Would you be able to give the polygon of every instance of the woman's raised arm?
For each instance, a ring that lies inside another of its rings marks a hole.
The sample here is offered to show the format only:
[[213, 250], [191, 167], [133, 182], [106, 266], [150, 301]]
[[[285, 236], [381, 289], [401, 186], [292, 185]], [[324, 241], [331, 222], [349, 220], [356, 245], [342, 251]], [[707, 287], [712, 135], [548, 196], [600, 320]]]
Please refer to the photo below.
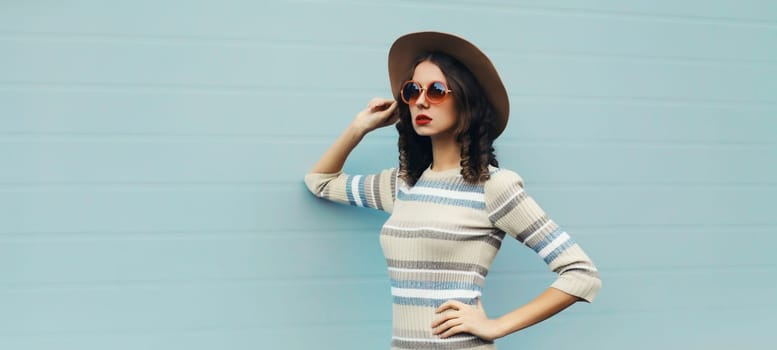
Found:
[[324, 173], [328, 174], [340, 172], [348, 156], [351, 152], [367, 133], [378, 128], [394, 124], [398, 120], [397, 102], [392, 99], [377, 98], [373, 98], [365, 109], [358, 113], [352, 122], [326, 151], [310, 171], [312, 173]]
[[359, 207], [368, 207], [388, 212], [392, 212], [395, 193], [397, 174], [396, 168], [388, 169], [376, 174], [364, 175], [349, 175], [342, 172], [343, 166], [349, 154], [367, 133], [377, 128], [394, 124], [398, 120], [397, 102], [387, 99], [375, 98], [368, 104], [367, 108], [357, 114], [353, 121], [322, 156], [305, 177], [305, 182], [310, 192], [319, 197], [332, 201]]

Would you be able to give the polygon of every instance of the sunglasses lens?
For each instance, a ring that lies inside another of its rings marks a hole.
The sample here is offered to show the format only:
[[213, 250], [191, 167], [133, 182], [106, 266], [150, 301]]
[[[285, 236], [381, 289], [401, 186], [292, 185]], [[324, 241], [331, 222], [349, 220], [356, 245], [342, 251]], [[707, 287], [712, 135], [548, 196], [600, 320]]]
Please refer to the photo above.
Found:
[[420, 96], [421, 89], [419, 85], [414, 82], [406, 82], [401, 91], [401, 96], [404, 102], [409, 104]]
[[445, 97], [447, 93], [447, 87], [441, 82], [435, 82], [429, 85], [427, 92], [427, 96], [429, 100], [434, 102], [438, 102], [442, 101]]

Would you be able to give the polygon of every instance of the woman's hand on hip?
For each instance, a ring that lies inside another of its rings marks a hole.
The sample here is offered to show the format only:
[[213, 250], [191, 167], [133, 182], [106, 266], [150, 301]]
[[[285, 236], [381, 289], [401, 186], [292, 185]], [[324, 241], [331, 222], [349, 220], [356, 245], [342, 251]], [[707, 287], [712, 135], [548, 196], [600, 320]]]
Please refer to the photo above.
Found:
[[397, 108], [397, 103], [394, 99], [377, 98], [373, 98], [368, 104], [366, 108], [358, 113], [352, 123], [353, 126], [356, 127], [366, 133], [379, 128], [391, 125], [397, 122], [399, 115]]
[[480, 299], [478, 298], [477, 306], [470, 305], [454, 300], [450, 300], [441, 305], [436, 311], [437, 314], [443, 314], [432, 323], [433, 334], [438, 335], [442, 338], [446, 338], [461, 333], [469, 333], [485, 340], [493, 340], [500, 337], [497, 322], [488, 318], [482, 306]]

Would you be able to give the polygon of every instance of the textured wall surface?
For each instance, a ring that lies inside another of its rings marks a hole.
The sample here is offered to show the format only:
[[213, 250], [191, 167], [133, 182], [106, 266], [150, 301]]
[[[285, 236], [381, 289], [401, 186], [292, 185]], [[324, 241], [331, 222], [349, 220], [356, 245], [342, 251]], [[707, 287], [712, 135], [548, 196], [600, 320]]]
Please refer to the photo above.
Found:
[[[539, 203], [576, 238], [601, 269], [605, 286], [594, 304], [580, 304], [546, 322], [498, 341], [502, 349], [757, 349], [777, 341], [777, 266], [774, 259], [777, 227], [777, 2], [765, 0], [671, 1], [667, 0], [309, 1], [2, 1], [0, 16], [0, 349], [385, 349], [390, 339], [391, 296], [377, 234], [384, 217], [381, 213], [338, 206], [314, 199], [302, 185], [302, 175], [372, 96], [390, 96], [385, 60], [390, 42], [405, 32], [427, 29], [457, 32], [473, 40], [493, 58], [510, 92], [513, 116], [497, 147], [502, 166], [518, 171]], [[491, 316], [501, 315], [536, 296], [554, 277], [531, 251], [508, 239], [497, 258], [485, 288], [484, 305]], [[387, 128], [366, 137], [345, 168], [351, 173], [368, 173], [396, 165], [395, 132]]]

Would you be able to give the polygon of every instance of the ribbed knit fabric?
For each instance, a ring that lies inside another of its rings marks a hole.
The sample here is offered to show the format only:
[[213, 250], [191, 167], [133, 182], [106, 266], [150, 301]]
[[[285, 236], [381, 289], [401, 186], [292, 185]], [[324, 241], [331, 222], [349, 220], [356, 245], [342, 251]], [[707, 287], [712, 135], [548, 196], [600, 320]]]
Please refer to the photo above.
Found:
[[465, 182], [458, 169], [439, 172], [426, 170], [416, 184], [410, 187], [397, 177], [397, 169], [390, 169], [374, 175], [308, 174], [305, 178], [306, 186], [317, 196], [337, 202], [387, 211], [392, 214], [381, 229], [380, 242], [388, 265], [393, 301], [393, 326], [392, 349], [496, 349], [493, 343], [468, 334], [461, 334], [444, 339], [432, 334], [431, 324], [438, 316], [434, 310], [447, 300], [454, 299], [470, 305], [476, 305], [492, 262], [506, 234], [534, 250], [559, 277], [551, 286], [589, 302], [593, 300], [601, 285], [599, 274], [590, 259], [565, 231], [552, 221], [524, 190], [521, 176], [511, 171], [492, 167], [490, 180], [474, 185]]

